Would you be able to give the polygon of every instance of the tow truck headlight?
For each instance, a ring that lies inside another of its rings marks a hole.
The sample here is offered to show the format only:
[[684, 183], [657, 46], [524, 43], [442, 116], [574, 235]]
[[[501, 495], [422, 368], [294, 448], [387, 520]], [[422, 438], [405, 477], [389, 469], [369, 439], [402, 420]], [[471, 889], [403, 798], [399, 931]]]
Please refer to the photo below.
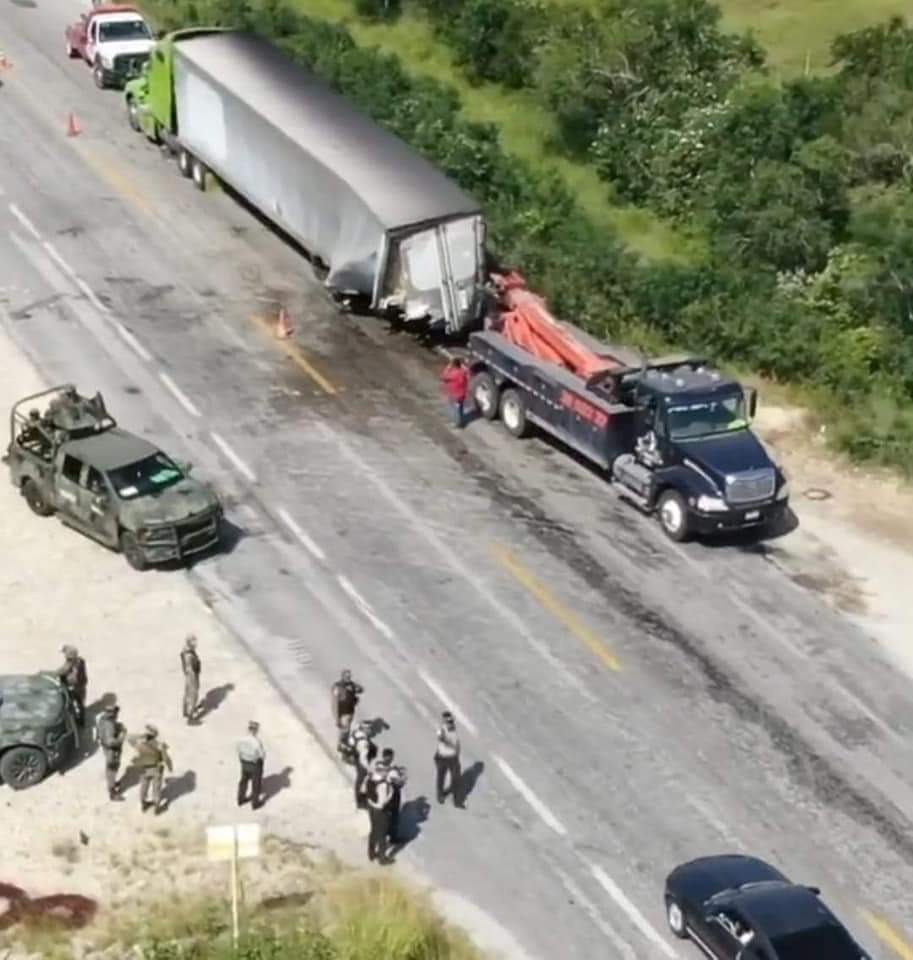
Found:
[[113, 68], [113, 59], [110, 55], [103, 53], [99, 54], [99, 59], [102, 65], [105, 69], [109, 70]]
[[789, 482], [786, 479], [781, 486], [776, 495], [776, 501], [782, 501], [788, 498], [790, 494], [789, 486]]
[[729, 507], [721, 497], [702, 495], [697, 498], [696, 506], [699, 511], [707, 513], [728, 511]]

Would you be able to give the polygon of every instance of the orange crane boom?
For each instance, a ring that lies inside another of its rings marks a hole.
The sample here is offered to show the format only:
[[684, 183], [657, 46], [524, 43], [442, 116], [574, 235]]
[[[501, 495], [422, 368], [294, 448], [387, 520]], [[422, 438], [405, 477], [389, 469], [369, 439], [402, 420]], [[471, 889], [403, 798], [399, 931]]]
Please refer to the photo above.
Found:
[[585, 343], [572, 326], [556, 319], [550, 312], [543, 298], [529, 290], [521, 274], [513, 272], [492, 275], [500, 300], [499, 332], [512, 343], [538, 358], [559, 365], [586, 380], [597, 374], [623, 368], [624, 364], [609, 354], [601, 354]]

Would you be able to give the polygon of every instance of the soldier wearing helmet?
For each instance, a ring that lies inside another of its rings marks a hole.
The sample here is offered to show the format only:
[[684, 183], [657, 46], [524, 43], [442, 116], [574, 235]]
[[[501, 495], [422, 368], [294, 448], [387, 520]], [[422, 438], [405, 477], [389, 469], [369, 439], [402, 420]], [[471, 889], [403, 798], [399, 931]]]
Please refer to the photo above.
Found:
[[102, 715], [99, 719], [96, 730], [96, 738], [103, 751], [105, 760], [105, 776], [110, 800], [122, 800], [123, 796], [118, 776], [121, 760], [123, 745], [127, 735], [125, 726], [119, 720], [119, 706], [115, 703], [108, 703], [105, 707]]
[[147, 724], [142, 735], [130, 737], [129, 741], [136, 752], [132, 763], [140, 768], [141, 782], [140, 796], [141, 810], [144, 812], [152, 806], [158, 815], [162, 811], [161, 796], [165, 768], [170, 772], [173, 768], [167, 745], [159, 740], [159, 731], [153, 724]]

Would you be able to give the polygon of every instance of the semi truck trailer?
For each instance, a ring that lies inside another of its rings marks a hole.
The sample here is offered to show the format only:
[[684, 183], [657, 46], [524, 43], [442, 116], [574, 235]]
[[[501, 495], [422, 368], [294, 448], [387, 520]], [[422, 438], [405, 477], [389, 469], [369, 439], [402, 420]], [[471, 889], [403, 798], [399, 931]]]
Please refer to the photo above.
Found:
[[211, 173], [326, 267], [326, 286], [339, 300], [366, 303], [370, 309], [457, 333], [470, 328], [480, 315], [483, 303], [485, 225], [478, 203], [408, 145], [378, 125], [264, 38], [231, 29], [195, 28], [169, 34], [158, 42], [141, 76], [127, 84], [125, 95], [129, 124], [175, 156], [181, 173], [203, 190]]
[[500, 418], [510, 434], [522, 438], [533, 426], [577, 453], [602, 472], [619, 495], [647, 513], [656, 515], [665, 533], [675, 541], [732, 530], [777, 526], [788, 507], [789, 490], [785, 475], [749, 427], [757, 406], [757, 392], [730, 379], [699, 357], [645, 358], [630, 348], [602, 344], [583, 331], [552, 316], [542, 298], [529, 291], [519, 273], [492, 276], [500, 300], [485, 329], [469, 334], [471, 392], [476, 408], [486, 420]]

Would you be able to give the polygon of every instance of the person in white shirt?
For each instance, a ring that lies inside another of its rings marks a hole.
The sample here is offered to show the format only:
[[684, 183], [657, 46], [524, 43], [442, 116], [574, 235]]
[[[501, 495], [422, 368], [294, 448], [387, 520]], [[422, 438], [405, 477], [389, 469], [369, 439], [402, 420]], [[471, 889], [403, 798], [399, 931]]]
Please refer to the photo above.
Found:
[[262, 804], [262, 782], [265, 757], [265, 749], [259, 737], [259, 724], [252, 720], [248, 725], [248, 734], [238, 742], [237, 749], [241, 770], [238, 788], [237, 801], [239, 806], [246, 802], [248, 786], [252, 787], [250, 798], [252, 808], [257, 810]]
[[437, 802], [443, 803], [448, 792], [452, 796], [455, 806], [462, 806], [459, 794], [461, 781], [460, 748], [460, 741], [455, 728], [455, 721], [451, 711], [445, 711], [442, 715], [442, 724], [437, 733], [437, 742], [435, 754]]

